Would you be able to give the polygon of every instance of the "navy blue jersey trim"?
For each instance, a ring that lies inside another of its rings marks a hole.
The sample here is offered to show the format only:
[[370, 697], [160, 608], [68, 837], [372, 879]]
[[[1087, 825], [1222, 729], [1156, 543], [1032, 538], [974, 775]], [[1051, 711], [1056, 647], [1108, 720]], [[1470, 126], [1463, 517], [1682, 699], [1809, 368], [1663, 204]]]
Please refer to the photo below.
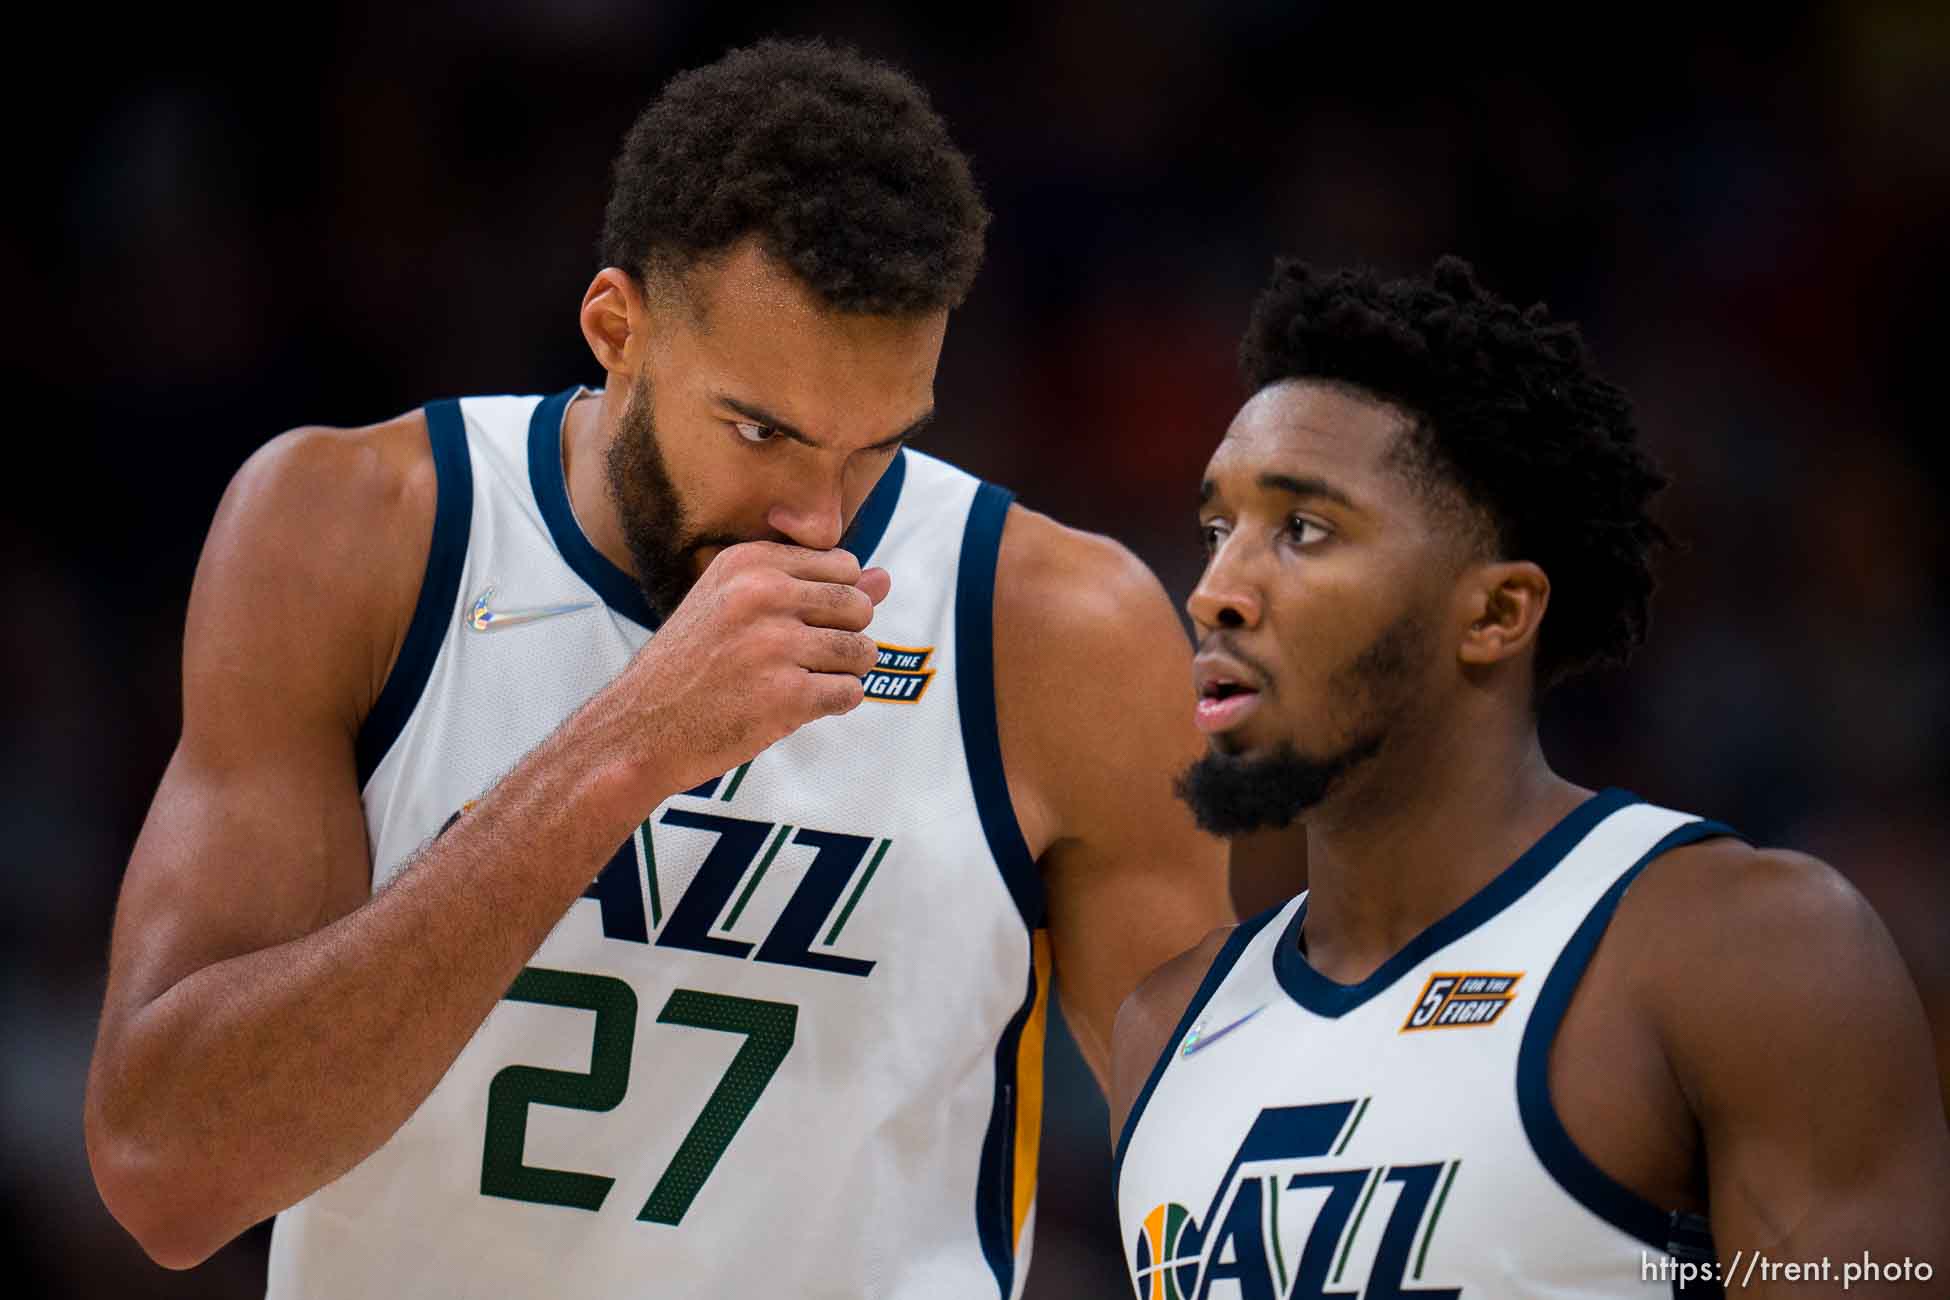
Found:
[[1430, 955], [1490, 921], [1543, 879], [1592, 829], [1618, 809], [1640, 801], [1637, 796], [1613, 787], [1593, 795], [1564, 817], [1524, 853], [1463, 904], [1425, 929], [1365, 980], [1355, 985], [1341, 985], [1318, 973], [1303, 956], [1299, 942], [1306, 911], [1305, 903], [1297, 910], [1275, 953], [1274, 966], [1280, 984], [1297, 1003], [1317, 1015], [1335, 1019], [1356, 1009], [1383, 992]]
[[1013, 1239], [1014, 1159], [1017, 1099], [1015, 1091], [1022, 1034], [1039, 996], [1034, 940], [1032, 932], [1026, 997], [1001, 1034], [995, 1053], [995, 1096], [981, 1151], [976, 1203], [977, 1230], [983, 1253], [995, 1277], [1002, 1300], [1008, 1300], [1013, 1290], [1016, 1244]]
[[1247, 943], [1271, 922], [1288, 903], [1282, 903], [1236, 926], [1215, 957], [1177, 1024], [1124, 1121], [1114, 1154], [1112, 1192], [1114, 1200], [1120, 1187], [1122, 1168], [1138, 1122], [1168, 1067], [1175, 1051], [1234, 966]]
[[1716, 822], [1694, 821], [1671, 831], [1625, 871], [1591, 910], [1556, 960], [1538, 996], [1520, 1047], [1516, 1079], [1518, 1102], [1525, 1132], [1541, 1164], [1566, 1193], [1588, 1209], [1655, 1250], [1670, 1251], [1674, 1243], [1674, 1218], [1603, 1173], [1572, 1141], [1555, 1109], [1549, 1094], [1548, 1066], [1550, 1049], [1577, 986], [1625, 891], [1651, 861], [1675, 848], [1714, 837], [1737, 836], [1737, 832]]
[[959, 721], [972, 790], [987, 843], [1028, 930], [1033, 931], [1043, 926], [1045, 900], [1039, 872], [1021, 832], [1008, 791], [997, 724], [993, 631], [993, 601], [1001, 535], [1014, 494], [993, 484], [980, 484], [969, 512], [960, 553], [954, 616]]
[[[995, 1052], [995, 1099], [982, 1150], [976, 1209], [978, 1235], [1002, 1297], [1011, 1295], [1014, 1281], [1013, 1174], [1017, 1066], [1022, 1032], [1038, 996], [1033, 933], [1043, 925], [1045, 902], [1040, 876], [1014, 813], [1003, 766], [997, 718], [993, 636], [995, 583], [1002, 533], [1014, 495], [997, 485], [979, 484], [968, 513], [959, 556], [954, 615], [958, 715], [970, 785], [989, 850], [1031, 938], [1028, 986], [1024, 1002], [1004, 1029]], [[866, 518], [866, 527], [856, 520], [862, 564], [887, 523]], [[860, 513], [867, 518], [888, 479], [894, 479], [885, 510], [889, 518], [901, 483], [891, 468]]]
[[901, 494], [907, 467], [905, 448], [897, 451], [892, 461], [856, 514], [840, 544], [842, 548], [851, 551], [864, 568], [889, 527]]
[[360, 727], [355, 746], [358, 785], [363, 789], [408, 722], [427, 684], [456, 607], [470, 535], [473, 509], [471, 462], [464, 422], [457, 399], [428, 403], [424, 409], [437, 485], [436, 507], [430, 548], [416, 605], [397, 660], [369, 715]]
[[581, 388], [571, 388], [540, 401], [531, 415], [528, 454], [531, 487], [553, 541], [565, 561], [611, 610], [652, 631], [660, 623], [636, 582], [592, 545], [575, 518], [565, 483], [561, 443], [566, 410]]

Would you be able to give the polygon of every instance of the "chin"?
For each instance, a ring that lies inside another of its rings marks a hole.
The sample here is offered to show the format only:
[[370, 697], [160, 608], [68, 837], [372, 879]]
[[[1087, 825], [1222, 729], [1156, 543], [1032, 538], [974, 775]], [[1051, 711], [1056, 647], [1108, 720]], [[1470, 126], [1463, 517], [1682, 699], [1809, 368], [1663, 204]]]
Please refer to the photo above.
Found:
[[1207, 747], [1209, 753], [1230, 758], [1246, 756], [1249, 748], [1243, 739], [1231, 733], [1209, 736]]
[[1211, 753], [1229, 758], [1244, 759], [1262, 758], [1294, 748], [1293, 737], [1284, 735], [1264, 736], [1248, 725], [1214, 734], [1208, 738], [1208, 747]]

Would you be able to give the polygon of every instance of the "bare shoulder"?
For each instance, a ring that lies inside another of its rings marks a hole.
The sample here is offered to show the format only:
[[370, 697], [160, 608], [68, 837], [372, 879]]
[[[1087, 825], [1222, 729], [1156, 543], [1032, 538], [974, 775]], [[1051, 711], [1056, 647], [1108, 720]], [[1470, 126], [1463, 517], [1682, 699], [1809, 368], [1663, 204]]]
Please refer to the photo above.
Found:
[[1117, 1014], [1113, 1039], [1110, 1099], [1113, 1142], [1121, 1131], [1130, 1109], [1159, 1057], [1169, 1047], [1172, 1034], [1217, 956], [1238, 927], [1229, 925], [1212, 930], [1200, 943], [1157, 968], [1127, 997]]
[[1827, 950], [1858, 943], [1882, 925], [1868, 903], [1837, 869], [1812, 856], [1790, 850], [1756, 847], [1728, 836], [1677, 848], [1650, 863], [1621, 902], [1618, 924], [1645, 937], [1662, 939], [1652, 947], [1673, 967], [1708, 958], [1717, 963], [1744, 958], [1762, 962], [1785, 961], [1803, 944], [1814, 943]]
[[381, 423], [353, 428], [304, 426], [274, 437], [246, 460], [229, 485], [212, 531], [213, 541], [243, 528], [274, 537], [310, 538], [314, 554], [336, 548], [383, 554], [389, 545], [431, 530], [438, 488], [424, 413], [416, 410]]
[[192, 592], [185, 660], [186, 674], [231, 666], [231, 649], [262, 648], [268, 639], [298, 657], [300, 674], [314, 656], [338, 661], [308, 665], [348, 679], [347, 706], [361, 717], [377, 695], [405, 634], [431, 544], [439, 488], [423, 413], [415, 411], [384, 422], [356, 428], [306, 426], [278, 435], [254, 453], [233, 477], [210, 529]]
[[[1651, 1018], [1697, 1116], [1710, 1123], [1716, 1102], [1754, 1107], [1753, 1093], [1819, 1085], [1827, 1069], [1819, 1063], [1855, 1036], [1890, 1044], [1924, 1033], [1920, 999], [1885, 924], [1867, 901], [1835, 867], [1805, 854], [1722, 838], [1678, 848], [1651, 863], [1623, 898], [1614, 922], [1636, 1004]], [[1799, 1061], [1807, 1078], [1794, 1079]]]
[[1930, 1257], [1950, 1246], [1950, 1145], [1924, 1004], [1881, 918], [1839, 871], [1808, 855], [1721, 839], [1677, 849], [1649, 865], [1618, 908], [1629, 1002], [1651, 1032], [1702, 1138], [1714, 1235], [1722, 1248], [1775, 1248], [1807, 1257], [1862, 1249]]
[[1050, 517], [1018, 505], [1009, 510], [1002, 539], [996, 591], [998, 626], [1007, 615], [1011, 635], [1033, 635], [1053, 642], [1077, 636], [1115, 641], [1129, 629], [1141, 631], [1164, 624], [1179, 628], [1165, 591], [1146, 565], [1127, 548], [1110, 538], [1064, 525]]
[[1101, 834], [1104, 819], [1130, 810], [1134, 780], [1150, 802], [1170, 801], [1170, 774], [1183, 769], [1202, 749], [1191, 719], [1190, 642], [1160, 583], [1139, 558], [1109, 538], [1070, 528], [1034, 511], [1014, 506], [1007, 519], [1001, 544], [994, 601], [998, 717], [1009, 780], [1034, 853], [1061, 839]]

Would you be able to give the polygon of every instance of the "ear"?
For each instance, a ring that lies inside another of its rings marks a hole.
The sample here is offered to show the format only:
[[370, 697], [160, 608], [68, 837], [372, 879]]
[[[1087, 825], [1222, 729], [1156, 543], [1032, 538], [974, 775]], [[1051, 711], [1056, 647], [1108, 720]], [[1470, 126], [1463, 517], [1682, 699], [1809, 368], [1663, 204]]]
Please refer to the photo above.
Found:
[[579, 313], [580, 327], [594, 357], [607, 373], [618, 378], [619, 391], [628, 391], [630, 379], [641, 365], [641, 353], [648, 338], [646, 297], [632, 276], [617, 267], [601, 269], [586, 290]]
[[1464, 664], [1485, 668], [1533, 651], [1551, 591], [1548, 577], [1537, 564], [1525, 561], [1491, 563], [1474, 567], [1463, 576], [1461, 588], [1468, 621], [1457, 653]]

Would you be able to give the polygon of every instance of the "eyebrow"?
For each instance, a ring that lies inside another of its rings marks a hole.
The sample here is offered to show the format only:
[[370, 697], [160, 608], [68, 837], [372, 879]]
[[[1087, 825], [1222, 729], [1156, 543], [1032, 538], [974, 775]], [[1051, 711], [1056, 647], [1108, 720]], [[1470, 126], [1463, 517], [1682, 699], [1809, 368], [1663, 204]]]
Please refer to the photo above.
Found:
[[[1258, 476], [1257, 485], [1262, 490], [1282, 492], [1298, 497], [1327, 500], [1351, 509], [1357, 508], [1353, 500], [1344, 492], [1322, 479], [1268, 472]], [[1216, 484], [1208, 478], [1201, 483], [1199, 499], [1201, 505], [1208, 504], [1217, 491]]]
[[[722, 393], [714, 394], [714, 399], [719, 405], [796, 442], [809, 447], [819, 448], [824, 445], [756, 404], [744, 401]], [[931, 423], [935, 415], [935, 409], [931, 406], [899, 432], [869, 445], [861, 450], [878, 451], [901, 445], [918, 434]]]

